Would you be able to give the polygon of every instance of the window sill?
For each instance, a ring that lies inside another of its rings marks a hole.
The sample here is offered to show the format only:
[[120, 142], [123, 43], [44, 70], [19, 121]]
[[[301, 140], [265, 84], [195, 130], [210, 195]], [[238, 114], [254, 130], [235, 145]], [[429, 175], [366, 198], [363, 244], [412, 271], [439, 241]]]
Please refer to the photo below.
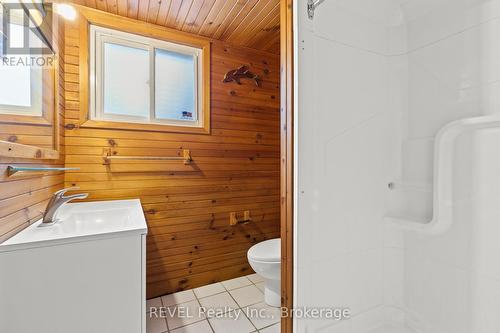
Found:
[[191, 134], [210, 134], [210, 127], [206, 123], [204, 127], [199, 127], [177, 126], [172, 125], [136, 123], [126, 122], [111, 121], [91, 120], [86, 120], [83, 122], [81, 122], [80, 127], [94, 128], [105, 129], [117, 129], [124, 130], [141, 131], [152, 132], [150, 131], [159, 132], [182, 133]]
[[19, 124], [26, 125], [35, 125], [48, 126], [52, 126], [53, 122], [49, 119], [48, 120], [48, 115], [36, 115], [38, 116], [31, 115], [9, 114], [5, 113], [0, 115], [0, 122], [5, 123]]
[[38, 159], [45, 160], [56, 160], [60, 158], [60, 154], [57, 150], [37, 147], [33, 146], [15, 143], [10, 142], [6, 141], [0, 141], [0, 157], [13, 158]]

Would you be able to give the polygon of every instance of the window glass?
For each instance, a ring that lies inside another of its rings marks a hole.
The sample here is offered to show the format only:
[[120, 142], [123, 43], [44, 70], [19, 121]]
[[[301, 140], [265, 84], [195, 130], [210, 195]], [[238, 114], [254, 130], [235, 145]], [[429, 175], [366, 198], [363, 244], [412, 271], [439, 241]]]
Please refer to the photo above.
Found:
[[194, 128], [205, 128], [202, 106], [205, 91], [199, 88], [202, 79], [203, 49], [160, 40], [96, 26], [90, 26], [90, 111], [91, 119], [121, 122], [160, 124]]
[[104, 114], [112, 114], [148, 118], [149, 114], [150, 97], [149, 76], [149, 54], [148, 50], [110, 43], [104, 43], [103, 90], [103, 110]]
[[155, 49], [155, 118], [160, 119], [183, 120], [196, 120], [197, 116], [196, 107], [196, 91], [195, 70], [196, 60], [194, 56], [160, 49]]
[[[26, 56], [20, 55], [3, 55], [4, 40], [3, 36], [0, 36], [0, 55], [10, 58], [9, 62], [0, 61], [0, 113], [17, 114], [23, 115], [38, 116], [42, 115], [41, 99], [42, 89], [42, 69], [38, 67], [31, 67], [27, 64], [24, 65]], [[16, 24], [10, 24], [10, 29], [11, 33], [9, 42], [15, 46], [22, 46], [23, 35], [22, 32], [22, 27]]]

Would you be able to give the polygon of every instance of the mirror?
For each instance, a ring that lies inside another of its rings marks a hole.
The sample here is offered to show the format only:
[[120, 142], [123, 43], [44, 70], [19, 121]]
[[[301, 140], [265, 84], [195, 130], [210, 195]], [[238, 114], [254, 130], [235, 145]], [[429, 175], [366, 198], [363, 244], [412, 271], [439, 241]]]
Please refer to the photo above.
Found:
[[52, 4], [24, 2], [3, 3], [0, 7], [1, 32], [0, 39], [0, 157], [38, 159], [59, 159], [59, 114], [62, 110], [59, 96], [62, 91], [58, 58], [59, 54], [59, 47], [63, 39], [62, 30], [62, 21], [57, 20], [57, 15], [53, 15]]

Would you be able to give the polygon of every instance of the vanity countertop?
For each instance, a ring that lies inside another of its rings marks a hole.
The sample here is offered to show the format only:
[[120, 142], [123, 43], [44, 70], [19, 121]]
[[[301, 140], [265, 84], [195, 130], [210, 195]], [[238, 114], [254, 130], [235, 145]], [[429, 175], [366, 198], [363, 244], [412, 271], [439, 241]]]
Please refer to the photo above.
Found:
[[102, 201], [94, 202], [70, 203], [62, 206], [56, 218], [60, 221], [50, 226], [41, 226], [41, 219], [4, 242], [0, 246], [0, 252], [4, 252], [69, 243], [105, 238], [122, 237], [128, 234], [147, 234], [147, 225], [139, 198], [129, 200]]

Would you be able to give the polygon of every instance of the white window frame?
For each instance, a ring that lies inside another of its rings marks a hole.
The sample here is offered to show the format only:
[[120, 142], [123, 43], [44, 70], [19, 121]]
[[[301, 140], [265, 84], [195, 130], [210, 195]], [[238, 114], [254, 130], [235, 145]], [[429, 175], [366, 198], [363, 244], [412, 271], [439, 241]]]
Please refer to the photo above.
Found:
[[[204, 114], [202, 108], [203, 102], [203, 50], [198, 48], [146, 37], [139, 35], [102, 27], [95, 25], [90, 25], [89, 66], [89, 82], [90, 86], [89, 107], [89, 115], [91, 120], [164, 125], [200, 128], [204, 128]], [[103, 109], [104, 95], [104, 67], [104, 44], [105, 42], [131, 47], [143, 49], [149, 51], [149, 68], [150, 78], [149, 82], [150, 90], [149, 110], [148, 117], [143, 117], [113, 114], [105, 114]], [[179, 53], [193, 56], [195, 60], [193, 68], [195, 80], [195, 90], [194, 111], [196, 114], [196, 120], [190, 120], [158, 119], [155, 115], [155, 51], [156, 49]]]

